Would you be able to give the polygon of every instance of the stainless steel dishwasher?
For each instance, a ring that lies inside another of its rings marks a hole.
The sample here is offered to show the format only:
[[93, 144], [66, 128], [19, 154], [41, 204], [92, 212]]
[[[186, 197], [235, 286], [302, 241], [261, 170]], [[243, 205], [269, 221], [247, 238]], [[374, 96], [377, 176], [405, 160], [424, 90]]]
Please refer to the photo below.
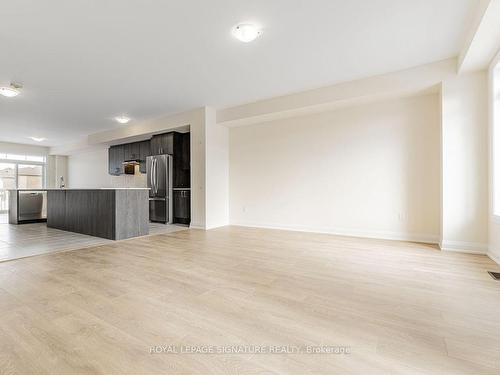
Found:
[[47, 197], [46, 191], [37, 191], [9, 190], [9, 223], [14, 224], [27, 223], [31, 222], [46, 221]]

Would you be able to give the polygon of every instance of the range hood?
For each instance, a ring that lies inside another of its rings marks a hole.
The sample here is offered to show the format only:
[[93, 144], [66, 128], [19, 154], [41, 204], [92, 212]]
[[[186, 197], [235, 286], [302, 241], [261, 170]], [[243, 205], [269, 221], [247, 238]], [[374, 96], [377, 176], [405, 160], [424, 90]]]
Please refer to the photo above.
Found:
[[142, 160], [136, 159], [132, 159], [130, 160], [126, 160], [121, 164], [126, 165], [140, 165], [141, 161]]
[[124, 173], [127, 174], [135, 174], [136, 168], [136, 167], [140, 165], [141, 161], [138, 159], [131, 159], [123, 162], [122, 164], [124, 167]]

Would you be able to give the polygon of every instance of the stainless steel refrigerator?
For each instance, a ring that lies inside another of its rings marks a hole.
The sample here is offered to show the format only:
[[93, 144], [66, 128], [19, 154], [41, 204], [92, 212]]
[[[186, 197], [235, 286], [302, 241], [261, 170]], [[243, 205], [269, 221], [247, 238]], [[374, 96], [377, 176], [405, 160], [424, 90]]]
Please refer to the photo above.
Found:
[[172, 171], [172, 155], [156, 155], [147, 157], [146, 161], [147, 175], [147, 186], [149, 189], [149, 215], [150, 221], [166, 223], [172, 223], [173, 214]]

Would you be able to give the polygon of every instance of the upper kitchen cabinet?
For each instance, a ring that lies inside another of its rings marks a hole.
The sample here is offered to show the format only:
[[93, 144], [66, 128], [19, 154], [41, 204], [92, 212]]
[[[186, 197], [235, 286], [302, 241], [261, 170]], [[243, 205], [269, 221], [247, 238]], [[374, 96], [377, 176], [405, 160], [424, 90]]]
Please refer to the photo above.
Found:
[[183, 146], [182, 159], [182, 169], [190, 171], [191, 164], [190, 163], [190, 133], [184, 133], [183, 135], [182, 142]]
[[173, 166], [173, 188], [190, 188], [190, 133], [174, 133], [174, 137]]
[[109, 149], [109, 174], [114, 175], [120, 175], [124, 173], [123, 162], [131, 160], [139, 160], [140, 164], [140, 173], [146, 173], [146, 159], [150, 154], [150, 140], [144, 141], [112, 146]]
[[140, 155], [139, 160], [140, 158], [140, 172], [143, 173], [147, 173], [146, 166], [146, 158], [151, 155], [150, 141], [146, 139], [146, 141], [139, 142]]
[[124, 160], [136, 160], [140, 159], [140, 146], [141, 142], [136, 142], [132, 143], [121, 145], [123, 147], [124, 151]]
[[114, 175], [120, 175], [124, 173], [123, 162], [131, 160], [139, 161], [141, 173], [147, 173], [146, 166], [146, 160], [148, 156], [167, 154], [173, 155], [173, 188], [190, 188], [190, 133], [171, 132], [154, 136], [149, 140], [112, 146], [109, 149], [109, 174]]
[[123, 173], [123, 169], [124, 153], [124, 149], [122, 145], [112, 146], [108, 149], [108, 171], [110, 175], [119, 175]]
[[151, 155], [173, 154], [174, 150], [173, 149], [173, 143], [174, 133], [166, 133], [164, 134], [156, 135], [152, 137], [150, 142], [151, 150]]

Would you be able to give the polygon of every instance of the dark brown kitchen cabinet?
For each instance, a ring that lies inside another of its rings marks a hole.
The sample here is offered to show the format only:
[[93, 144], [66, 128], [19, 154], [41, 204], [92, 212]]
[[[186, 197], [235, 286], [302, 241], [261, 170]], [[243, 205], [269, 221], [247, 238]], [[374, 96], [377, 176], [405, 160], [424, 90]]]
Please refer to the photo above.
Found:
[[132, 159], [131, 158], [131, 144], [124, 144], [117, 147], [123, 147], [123, 161]]
[[140, 142], [139, 149], [140, 147], [140, 160], [144, 160], [145, 161], [147, 157], [151, 155], [150, 148], [150, 140], [148, 140]]
[[141, 159], [141, 143], [143, 142], [136, 142], [132, 143], [131, 152], [132, 150], [132, 159]]
[[185, 170], [190, 171], [190, 133], [185, 133], [183, 134], [182, 143], [182, 168]]
[[150, 140], [146, 140], [146, 141], [139, 142], [139, 150], [140, 168], [140, 172], [143, 173], [147, 173], [146, 166], [146, 161], [147, 157], [151, 155], [150, 146]]
[[122, 145], [124, 149], [124, 160], [136, 160], [140, 159], [140, 143], [142, 142], [133, 142], [135, 143], [131, 143]]
[[161, 149], [161, 139], [160, 135], [156, 135], [158, 136], [153, 136], [150, 141], [150, 154], [153, 155], [157, 155], [160, 153]]
[[173, 132], [168, 133], [152, 136], [150, 143], [151, 151], [151, 155], [173, 154]]
[[173, 133], [166, 133], [161, 136], [161, 150], [163, 154], [173, 154]]
[[124, 173], [123, 162], [130, 160], [138, 160], [140, 164], [140, 173], [147, 173], [146, 166], [146, 158], [151, 155], [155, 155], [168, 154], [173, 155], [173, 188], [190, 188], [190, 133], [171, 132], [154, 136], [149, 140], [113, 146], [109, 147], [109, 174], [114, 175], [120, 175]]
[[190, 195], [190, 190], [173, 190], [173, 204], [174, 202], [173, 211], [173, 222], [177, 223], [190, 225], [190, 199], [191, 193]]
[[173, 188], [190, 188], [190, 133], [174, 133], [173, 146]]
[[109, 174], [114, 175], [120, 175], [124, 173], [123, 162], [130, 160], [139, 160], [140, 164], [140, 173], [146, 173], [146, 159], [150, 154], [150, 140], [143, 141], [125, 144], [113, 146], [110, 147], [108, 153], [109, 157], [108, 170]]
[[118, 175], [123, 174], [123, 169], [124, 153], [124, 149], [122, 145], [112, 146], [108, 149], [108, 173], [111, 175]]

